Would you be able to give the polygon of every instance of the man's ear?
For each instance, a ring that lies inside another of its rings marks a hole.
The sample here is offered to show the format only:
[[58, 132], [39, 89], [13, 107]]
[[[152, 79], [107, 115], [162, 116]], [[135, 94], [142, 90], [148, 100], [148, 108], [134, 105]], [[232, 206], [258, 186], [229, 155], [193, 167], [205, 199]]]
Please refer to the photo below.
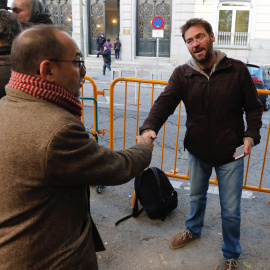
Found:
[[214, 41], [215, 43], [215, 36], [213, 32], [211, 32], [210, 37], [213, 43]]
[[41, 62], [40, 67], [40, 74], [41, 78], [48, 81], [52, 83], [54, 83], [55, 80], [54, 75], [52, 64], [53, 63], [48, 60], [45, 60]]

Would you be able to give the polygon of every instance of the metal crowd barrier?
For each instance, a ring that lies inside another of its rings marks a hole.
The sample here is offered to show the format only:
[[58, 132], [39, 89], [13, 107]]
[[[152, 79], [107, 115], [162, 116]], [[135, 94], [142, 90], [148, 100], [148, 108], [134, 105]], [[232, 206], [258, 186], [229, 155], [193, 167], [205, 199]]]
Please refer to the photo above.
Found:
[[[161, 85], [166, 86], [168, 82], [166, 81], [145, 79], [133, 78], [121, 77], [116, 79], [111, 83], [110, 88], [110, 148], [113, 149], [114, 147], [114, 111], [115, 87], [118, 82], [125, 82], [124, 90], [125, 92], [125, 101], [123, 113], [124, 113], [124, 120], [122, 136], [123, 136], [123, 149], [125, 149], [126, 140], [127, 122], [127, 104], [128, 82], [138, 83], [137, 96], [137, 102], [136, 131], [134, 137], [138, 135], [139, 131], [140, 112], [140, 108], [141, 88], [143, 84], [150, 84], [148, 91], [151, 91], [151, 101], [149, 111], [152, 106], [154, 101], [154, 90], [157, 85]], [[263, 192], [270, 193], [270, 188], [263, 186], [263, 177], [268, 148], [268, 144], [270, 131], [270, 123], [269, 121], [268, 133], [265, 141], [261, 140], [261, 144], [265, 144], [263, 159], [256, 161], [262, 164], [261, 173], [258, 177], [259, 177], [259, 182], [258, 186], [253, 185], [249, 185], [247, 182], [250, 166], [250, 162], [252, 153], [249, 155], [246, 166], [244, 182], [243, 188], [249, 190], [258, 191]], [[181, 101], [179, 104], [175, 143], [173, 168], [172, 171], [165, 171], [166, 175], [170, 177], [180, 179], [189, 180], [189, 174], [188, 167], [186, 174], [182, 174], [178, 173], [177, 164], [177, 160], [179, 157], [178, 153], [179, 139], [179, 133], [181, 129], [180, 123], [181, 111]], [[165, 134], [166, 128], [166, 122], [163, 126], [162, 136], [161, 159], [160, 165], [160, 169], [163, 169], [164, 159]], [[266, 94], [270, 94], [270, 91], [266, 90], [258, 90], [258, 93]], [[217, 185], [217, 176], [215, 179], [211, 179], [209, 183]], [[182, 170], [180, 167], [180, 173]], [[270, 186], [269, 182], [268, 185]]]
[[[111, 82], [110, 89], [105, 89], [102, 91], [97, 91], [97, 87], [93, 79], [87, 76], [83, 79], [90, 81], [93, 87], [93, 97], [96, 101], [99, 95], [105, 95], [105, 90], [109, 90], [110, 100], [109, 125], [109, 129], [98, 130], [98, 126], [96, 122], [94, 129], [97, 134], [105, 134], [105, 130], [109, 132], [109, 149], [115, 149], [115, 133], [117, 133], [118, 150], [128, 147], [134, 144], [135, 138], [139, 133], [139, 128], [146, 116], [142, 118], [140, 114], [140, 103], [142, 88], [146, 87], [149, 94], [150, 90], [149, 107], [147, 110], [149, 111], [153, 104], [155, 97], [155, 92], [158, 87], [164, 88], [167, 85], [168, 81], [135, 78], [120, 77]], [[167, 171], [163, 168], [164, 164], [164, 147], [167, 143], [165, 139], [166, 129], [166, 124], [168, 121], [163, 125], [163, 130], [158, 134], [162, 134], [160, 159], [160, 163], [157, 167], [165, 171], [166, 175], [173, 178], [189, 180], [189, 176], [188, 165], [186, 165], [186, 173], [182, 173], [183, 169], [180, 167], [180, 174], [177, 166], [177, 162], [181, 157], [181, 153], [179, 156], [179, 146], [184, 138], [180, 136], [180, 132], [186, 128], [180, 125], [181, 113], [181, 102], [179, 103], [175, 135], [174, 154], [174, 160], [170, 166], [174, 169]], [[263, 181], [266, 177], [263, 179], [267, 157], [270, 132], [270, 122], [269, 120], [268, 131], [266, 139], [261, 141], [261, 144], [265, 144], [263, 158], [255, 156], [257, 164], [262, 164], [260, 176], [258, 175], [258, 185], [252, 185], [248, 184], [248, 175], [250, 171], [250, 167], [252, 152], [247, 159], [244, 180], [243, 188], [249, 190], [270, 193], [270, 183], [263, 185]], [[124, 94], [123, 113], [123, 129], [119, 131], [119, 127], [115, 132], [115, 121], [114, 117], [115, 111], [115, 89], [118, 82], [123, 82], [120, 87], [125, 89], [120, 91]], [[135, 92], [137, 103], [133, 103], [134, 107], [133, 107], [136, 112], [136, 125], [133, 124], [132, 127], [128, 127], [128, 112], [130, 108], [130, 104], [128, 102], [128, 95], [130, 92], [134, 93], [134, 83], [136, 88]], [[270, 91], [266, 90], [258, 90], [258, 94], [270, 94]], [[216, 176], [212, 179], [210, 179], [210, 183], [217, 185], [217, 178]], [[95, 120], [97, 113], [95, 107], [98, 105], [94, 104], [93, 116]], [[119, 138], [124, 139], [122, 144], [119, 148]], [[135, 135], [131, 135], [127, 138], [127, 131], [129, 131]], [[129, 146], [127, 141], [131, 139], [133, 140]], [[82, 88], [82, 97], [83, 95], [83, 86]], [[188, 163], [187, 158], [185, 163]]]
[[85, 97], [84, 94], [84, 82], [82, 84], [81, 93], [81, 97], [78, 98], [82, 100], [82, 108], [83, 106], [82, 113], [82, 120], [83, 124], [85, 122], [84, 105], [84, 100], [92, 100], [93, 102], [93, 117], [94, 121], [93, 126], [94, 124], [94, 129], [89, 132], [94, 136], [94, 137], [97, 142], [98, 142], [98, 134], [102, 134], [103, 135], [105, 134], [105, 130], [99, 130], [98, 127], [98, 118], [97, 105], [97, 101], [98, 95], [103, 95], [104, 97], [104, 89], [102, 92], [97, 90], [97, 86], [95, 82], [91, 77], [87, 76], [85, 76], [84, 79], [84, 81], [86, 80], [90, 82], [92, 86], [93, 93], [93, 97]]
[[[86, 132], [91, 133], [93, 136], [96, 142], [98, 143], [98, 134], [105, 134], [105, 131], [103, 130], [99, 130], [98, 127], [98, 111], [97, 96], [100, 95], [104, 95], [104, 91], [102, 92], [98, 91], [97, 88], [95, 81], [90, 77], [89, 76], [85, 76], [83, 81], [81, 91], [81, 96], [78, 98], [81, 100], [82, 104], [82, 122], [85, 123], [85, 118], [84, 101], [88, 100], [92, 100], [93, 102], [93, 125], [94, 129], [88, 131], [87, 129]], [[93, 97], [85, 97], [84, 94], [84, 84], [85, 80], [87, 80], [91, 83], [93, 92]], [[102, 193], [102, 192], [105, 187], [101, 185], [97, 185], [96, 187], [96, 191], [98, 194]]]

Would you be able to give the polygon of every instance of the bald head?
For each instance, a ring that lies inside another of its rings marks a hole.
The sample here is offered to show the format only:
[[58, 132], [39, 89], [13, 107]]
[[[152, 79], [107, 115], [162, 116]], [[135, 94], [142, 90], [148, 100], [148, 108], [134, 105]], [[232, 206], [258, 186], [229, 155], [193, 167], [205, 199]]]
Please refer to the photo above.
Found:
[[29, 21], [31, 16], [31, 0], [13, 0], [11, 7], [12, 11], [17, 18], [18, 18], [21, 23], [25, 23]]
[[11, 53], [11, 68], [15, 71], [21, 73], [32, 75], [36, 75], [39, 68], [40, 63], [45, 59], [61, 58], [64, 53], [65, 53], [66, 49], [65, 45], [60, 41], [58, 33], [64, 33], [62, 34], [67, 35], [63, 30], [64, 28], [60, 26], [46, 25], [37, 25], [39, 26], [34, 26], [29, 29], [24, 31], [14, 40]]

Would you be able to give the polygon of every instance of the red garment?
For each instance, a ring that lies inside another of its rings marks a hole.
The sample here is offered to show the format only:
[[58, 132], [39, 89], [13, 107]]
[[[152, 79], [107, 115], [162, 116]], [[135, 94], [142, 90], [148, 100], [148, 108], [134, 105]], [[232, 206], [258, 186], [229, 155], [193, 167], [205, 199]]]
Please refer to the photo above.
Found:
[[52, 103], [67, 110], [77, 117], [77, 118], [81, 119], [82, 111], [82, 106], [80, 100], [74, 96], [64, 89], [58, 86], [40, 78], [35, 77], [30, 75], [19, 73], [12, 71], [11, 77], [8, 84], [8, 87], [14, 88], [25, 92], [35, 97]]
[[114, 50], [115, 48], [115, 44], [118, 43], [120, 44], [120, 48], [121, 46], [121, 42], [119, 41], [114, 41]]

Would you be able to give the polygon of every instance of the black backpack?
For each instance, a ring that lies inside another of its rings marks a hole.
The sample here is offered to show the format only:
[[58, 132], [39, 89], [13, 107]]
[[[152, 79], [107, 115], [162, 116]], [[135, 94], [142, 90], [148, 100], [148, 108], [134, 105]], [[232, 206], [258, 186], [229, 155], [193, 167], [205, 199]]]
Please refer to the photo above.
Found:
[[115, 44], [115, 50], [120, 50], [120, 44], [121, 43], [117, 42]]
[[[164, 221], [168, 213], [177, 207], [178, 203], [177, 193], [172, 186], [168, 178], [165, 173], [161, 170], [155, 167], [151, 167], [143, 172], [135, 178], [135, 184], [136, 199], [132, 214], [119, 220], [115, 225], [117, 226], [119, 223], [131, 217], [135, 217], [139, 216], [144, 208], [147, 213], [150, 219], [160, 219]], [[138, 207], [138, 200], [143, 207], [139, 212]]]

